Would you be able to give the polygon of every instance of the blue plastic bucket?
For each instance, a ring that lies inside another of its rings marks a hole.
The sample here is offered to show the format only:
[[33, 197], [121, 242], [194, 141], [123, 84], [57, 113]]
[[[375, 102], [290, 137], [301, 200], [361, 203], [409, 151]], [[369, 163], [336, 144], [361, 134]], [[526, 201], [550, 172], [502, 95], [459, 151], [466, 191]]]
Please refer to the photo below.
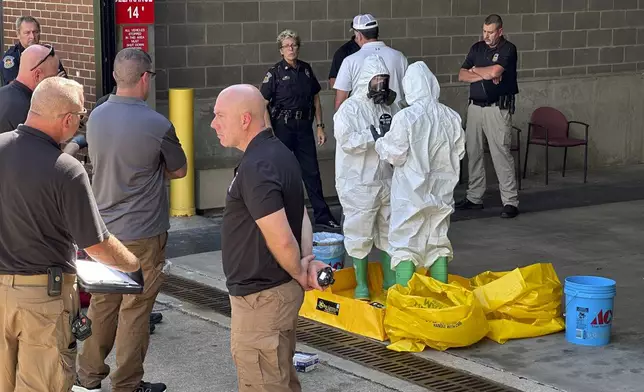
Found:
[[600, 346], [607, 345], [610, 341], [613, 313], [614, 298], [616, 293], [616, 281], [607, 278], [592, 276], [573, 276], [565, 279], [564, 291], [566, 299], [565, 318], [566, 326], [565, 339], [574, 344], [589, 346]]
[[344, 267], [345, 250], [343, 244], [344, 238], [343, 234], [324, 232], [313, 233], [313, 253], [316, 259], [330, 265], [333, 268], [338, 270]]

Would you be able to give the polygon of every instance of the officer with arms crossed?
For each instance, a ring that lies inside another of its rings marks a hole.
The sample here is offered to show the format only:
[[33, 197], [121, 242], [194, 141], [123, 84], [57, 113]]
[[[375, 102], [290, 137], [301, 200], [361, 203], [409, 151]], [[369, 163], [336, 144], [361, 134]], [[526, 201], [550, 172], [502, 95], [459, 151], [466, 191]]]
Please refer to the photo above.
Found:
[[87, 314], [97, 325], [95, 332], [84, 344], [79, 357], [78, 381], [74, 387], [75, 392], [100, 391], [102, 380], [108, 376], [110, 369], [105, 360], [112, 348], [116, 347], [117, 369], [111, 374], [112, 392], [165, 392], [166, 386], [161, 383], [142, 382], [144, 371], [143, 363], [148, 349], [150, 314], [164, 278], [165, 252], [169, 222], [169, 206], [164, 178], [182, 178], [187, 174], [186, 158], [172, 124], [164, 117], [146, 104], [151, 79], [155, 74], [150, 56], [140, 49], [126, 48], [117, 54], [114, 64], [114, 78], [117, 83], [117, 95], [111, 95], [106, 103], [92, 111], [87, 124], [88, 153], [95, 170], [92, 185], [100, 212], [110, 232], [122, 241], [141, 261], [144, 283], [143, 293], [139, 295], [94, 294]]
[[[8, 84], [15, 80], [18, 75], [22, 55], [27, 48], [33, 45], [40, 43], [40, 23], [34, 18], [30, 16], [22, 16], [17, 18], [16, 23], [16, 31], [18, 43], [8, 49], [3, 56], [2, 61], [2, 77], [4, 85]], [[61, 61], [59, 59], [57, 72], [58, 76], [66, 77], [67, 75]]]
[[0, 330], [4, 331], [0, 343], [0, 392], [35, 391], [69, 392], [75, 380], [76, 339], [72, 332], [72, 322], [79, 319], [79, 302], [75, 272], [76, 243], [95, 260], [125, 272], [136, 272], [140, 267], [137, 258], [108, 232], [97, 208], [85, 169], [75, 158], [61, 152], [59, 144], [67, 140], [76, 132], [84, 112], [83, 87], [75, 81], [54, 77], [44, 81], [35, 89], [29, 114], [23, 126], [19, 125], [17, 130], [0, 134], [0, 273]]
[[222, 227], [222, 251], [223, 267], [229, 292], [232, 312], [231, 329], [231, 350], [238, 374], [239, 392], [301, 392], [301, 387], [292, 361], [295, 350], [298, 313], [304, 297], [304, 290], [321, 289], [317, 282], [317, 273], [328, 265], [312, 259], [312, 228], [305, 208], [301, 174], [295, 158], [264, 124], [265, 101], [258, 89], [248, 85], [234, 85], [221, 92], [214, 107], [215, 117], [211, 125], [216, 131], [222, 146], [236, 148], [244, 153], [228, 189]]
[[48, 77], [55, 76], [58, 72], [58, 68], [59, 60], [55, 53], [53, 48], [40, 45], [32, 45], [23, 52], [18, 74], [15, 80], [10, 84], [0, 88], [0, 133], [13, 131], [22, 123], [26, 120], [30, 107], [32, 94], [37, 85]]
[[483, 134], [487, 139], [496, 174], [499, 180], [499, 185], [503, 207], [501, 218], [514, 218], [519, 214], [518, 203], [517, 180], [515, 176], [514, 161], [510, 151], [512, 135], [511, 117], [515, 107], [515, 96], [518, 92], [517, 77], [517, 51], [515, 45], [505, 39], [503, 35], [503, 23], [500, 15], [492, 14], [485, 19], [483, 30], [484, 40], [473, 45], [470, 50], [459, 74], [459, 81], [470, 83], [470, 102], [467, 115], [466, 144], [469, 165], [469, 182], [466, 198], [456, 204], [456, 209], [482, 209], [486, 183], [484, 161]]

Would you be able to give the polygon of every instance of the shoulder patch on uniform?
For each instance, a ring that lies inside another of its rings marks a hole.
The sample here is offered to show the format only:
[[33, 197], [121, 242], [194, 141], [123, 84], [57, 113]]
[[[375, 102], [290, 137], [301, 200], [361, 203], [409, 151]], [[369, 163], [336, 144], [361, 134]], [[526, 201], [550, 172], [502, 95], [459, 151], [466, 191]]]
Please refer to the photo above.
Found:
[[12, 56], [5, 56], [3, 59], [3, 64], [5, 69], [10, 69], [14, 67], [15, 63], [15, 58]]
[[499, 57], [499, 53], [495, 53], [492, 59], [493, 62], [497, 62]]
[[268, 71], [262, 83], [264, 84], [269, 82], [269, 81], [272, 76], [273, 75], [269, 72]]
[[306, 76], [310, 78], [310, 73], [308, 68], [305, 68], [305, 72]]

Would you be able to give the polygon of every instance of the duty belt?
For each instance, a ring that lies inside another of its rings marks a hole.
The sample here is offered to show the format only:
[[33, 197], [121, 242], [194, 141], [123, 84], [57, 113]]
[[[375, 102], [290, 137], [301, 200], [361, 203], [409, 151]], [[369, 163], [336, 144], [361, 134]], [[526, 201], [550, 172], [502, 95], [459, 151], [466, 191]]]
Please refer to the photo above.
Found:
[[292, 109], [272, 109], [271, 112], [271, 118], [278, 119], [283, 118], [285, 123], [289, 119], [293, 119], [298, 120], [305, 119], [309, 120], [312, 119], [312, 110], [308, 109], [304, 110]]
[[487, 107], [498, 106], [502, 110], [508, 110], [510, 114], [514, 114], [515, 110], [515, 105], [516, 99], [515, 95], [503, 95], [498, 98], [498, 100], [493, 102], [486, 101], [482, 101], [470, 99], [469, 101], [470, 103], [480, 107]]

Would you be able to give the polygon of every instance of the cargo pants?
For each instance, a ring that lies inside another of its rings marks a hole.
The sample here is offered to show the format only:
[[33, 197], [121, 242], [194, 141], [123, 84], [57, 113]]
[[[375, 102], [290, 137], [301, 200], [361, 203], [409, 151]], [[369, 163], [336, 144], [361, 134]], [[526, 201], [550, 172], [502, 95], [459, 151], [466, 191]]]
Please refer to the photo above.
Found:
[[64, 274], [61, 296], [50, 297], [47, 292], [47, 275], [20, 276], [16, 275], [0, 275], [0, 328], [3, 332], [0, 338], [0, 391], [5, 392], [47, 391], [52, 392], [69, 392], [75, 380], [75, 366], [77, 350], [77, 343], [71, 332], [71, 324], [79, 312], [79, 299], [75, 275]]
[[92, 322], [92, 336], [85, 341], [78, 358], [79, 365], [78, 376], [82, 384], [87, 387], [97, 385], [110, 374], [110, 368], [104, 361], [115, 346], [116, 352], [116, 368], [111, 376], [112, 392], [132, 392], [139, 386], [144, 374], [143, 365], [149, 343], [149, 317], [165, 277], [162, 271], [165, 264], [165, 250], [167, 239], [167, 232], [157, 236], [133, 241], [124, 241], [123, 244], [140, 260], [144, 279], [144, 291], [141, 295], [93, 294], [87, 316]]
[[293, 280], [280, 286], [245, 296], [230, 296], [231, 308], [231, 353], [237, 369], [239, 392], [301, 392], [301, 388], [293, 362], [296, 344], [296, 332], [298, 313], [304, 298], [304, 291], [297, 281]]
[[467, 199], [473, 203], [483, 204], [483, 196], [486, 190], [486, 176], [484, 162], [484, 148], [483, 135], [487, 138], [490, 153], [499, 183], [500, 194], [503, 205], [511, 205], [517, 207], [519, 203], [514, 159], [511, 153], [512, 133], [512, 121], [511, 116], [507, 110], [502, 110], [496, 105], [484, 107], [470, 104], [467, 113], [466, 144], [468, 159], [468, 172], [469, 180], [467, 194]]

